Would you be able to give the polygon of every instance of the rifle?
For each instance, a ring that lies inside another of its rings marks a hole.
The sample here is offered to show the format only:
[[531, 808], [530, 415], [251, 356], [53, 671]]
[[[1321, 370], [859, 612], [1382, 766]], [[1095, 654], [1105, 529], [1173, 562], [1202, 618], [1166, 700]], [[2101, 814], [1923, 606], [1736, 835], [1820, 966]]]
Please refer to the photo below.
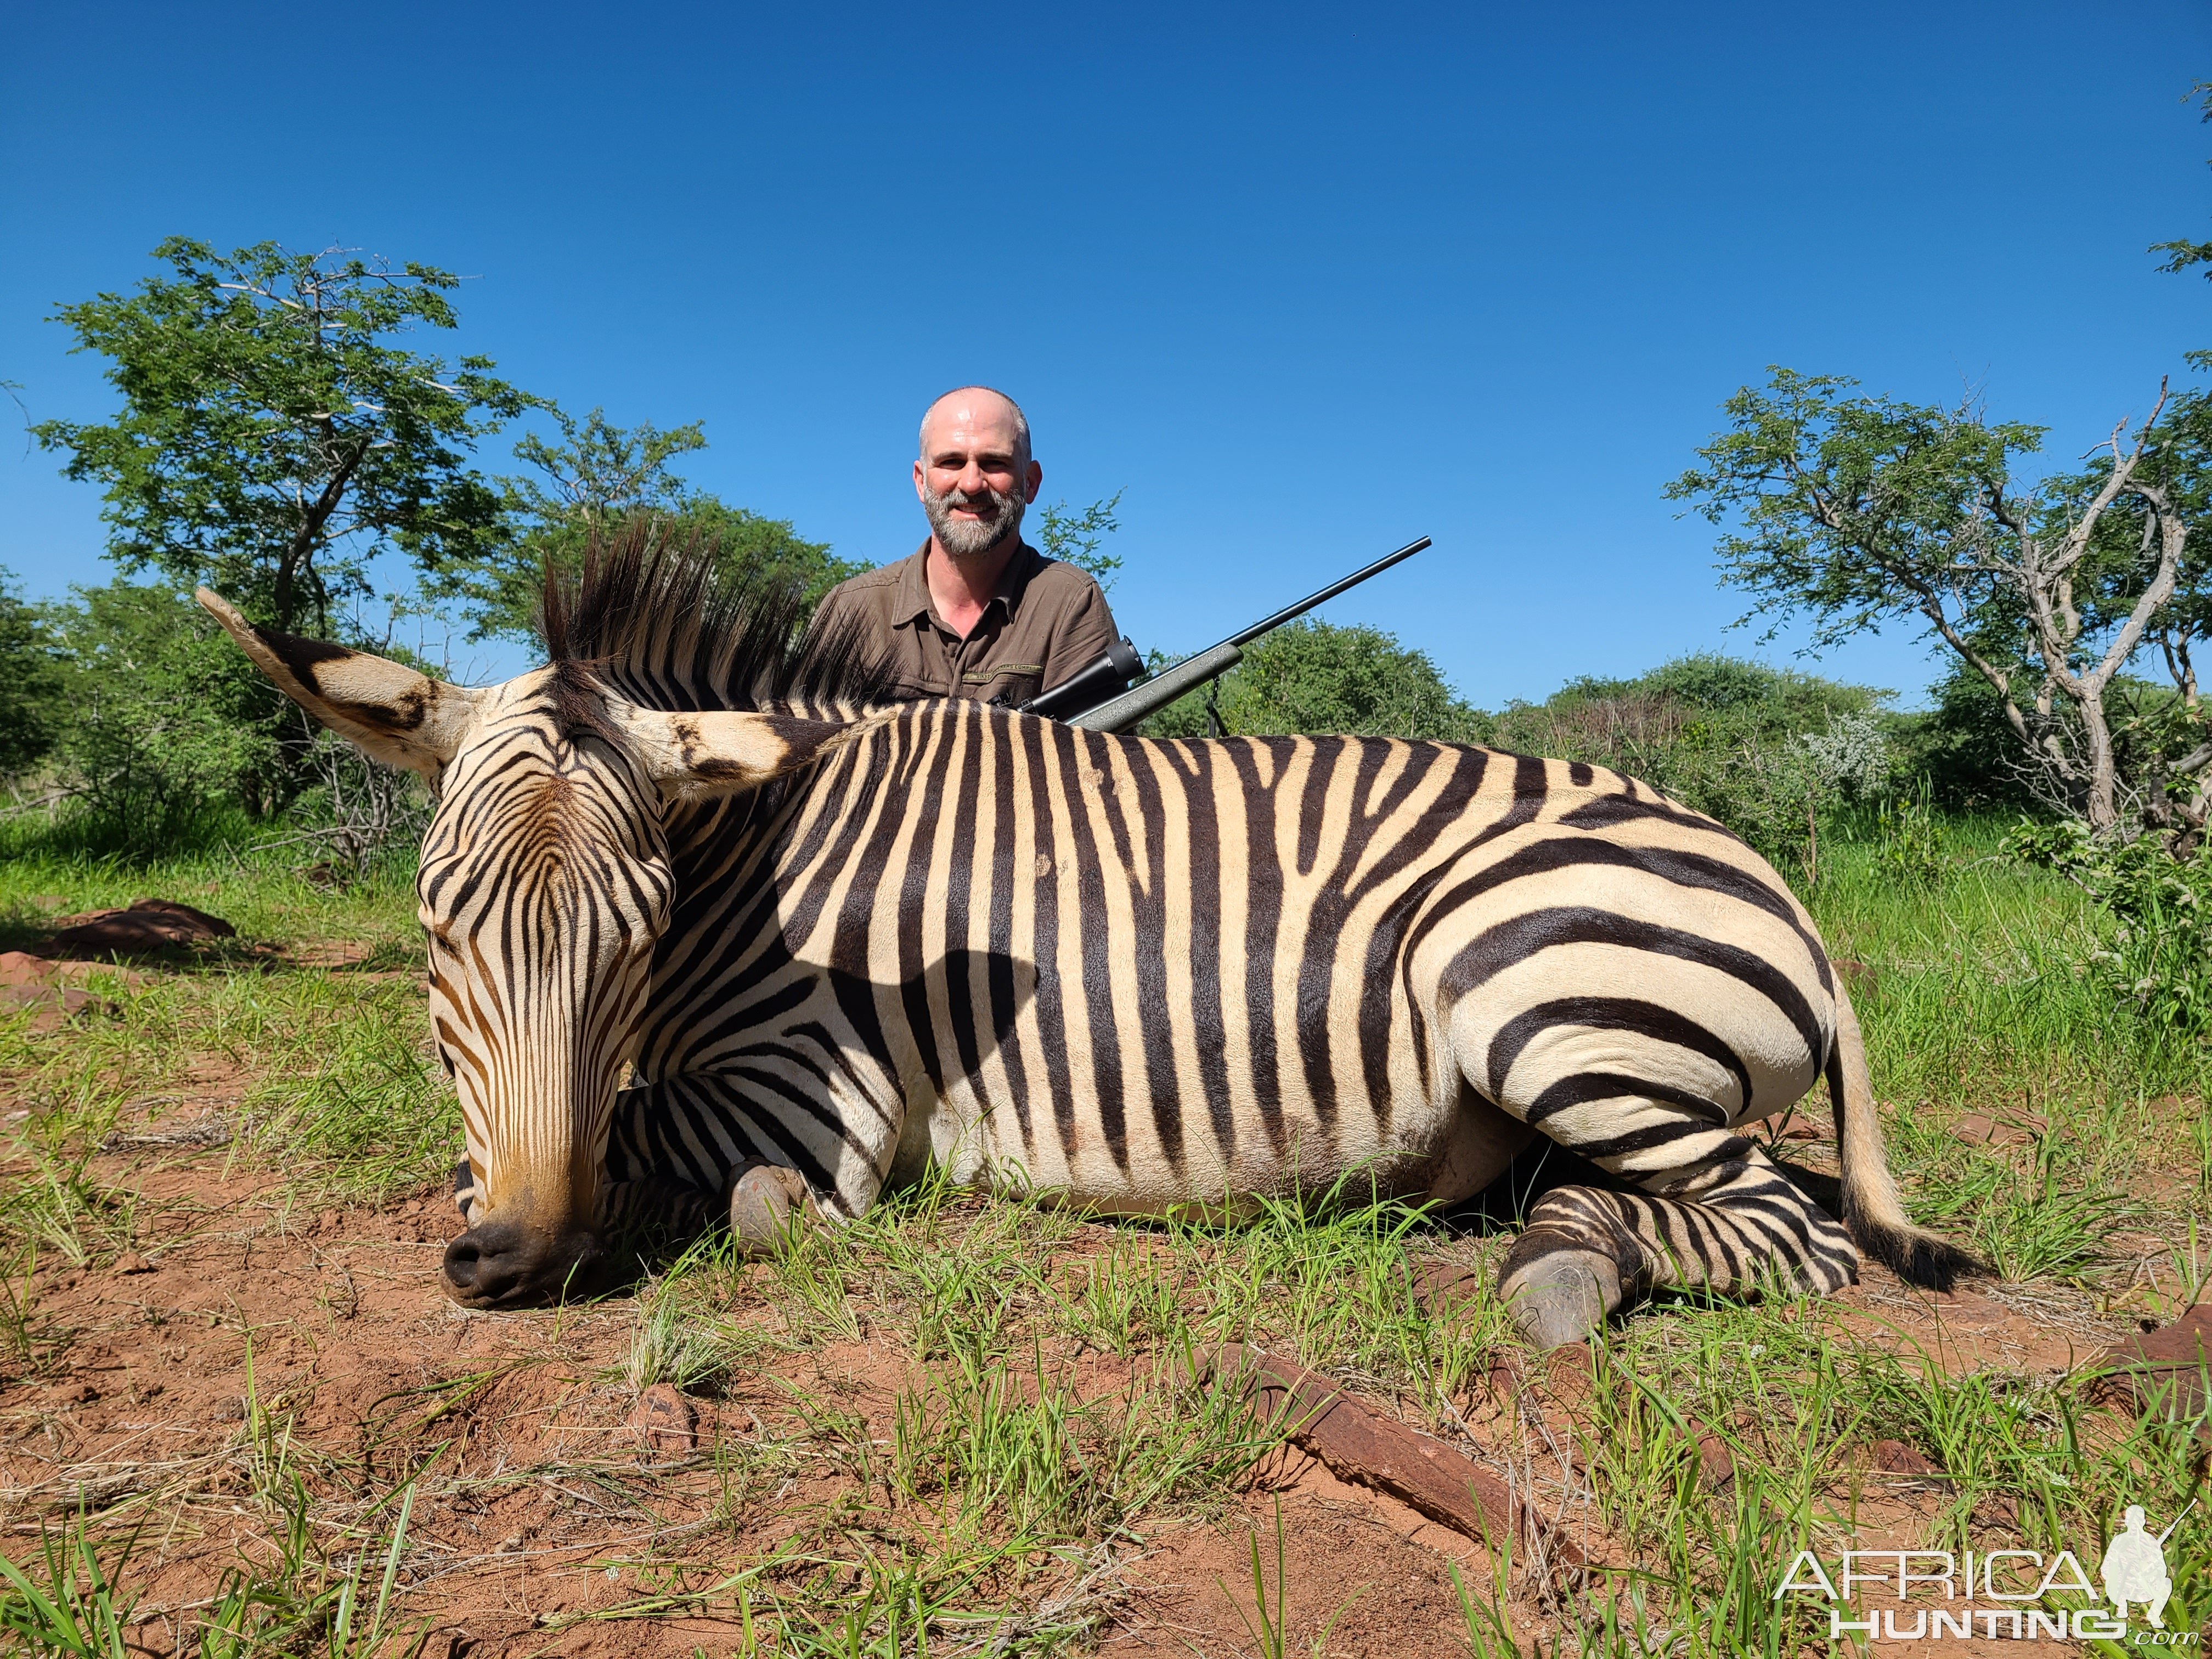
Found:
[[1233, 667], [1241, 659], [1243, 647], [1431, 545], [1431, 538], [1424, 537], [1126, 690], [1122, 690], [1142, 665], [1131, 641], [1120, 640], [1104, 654], [1060, 685], [1021, 705], [1021, 711], [1056, 719], [1075, 726], [1109, 732], [1123, 732], [1187, 693]]

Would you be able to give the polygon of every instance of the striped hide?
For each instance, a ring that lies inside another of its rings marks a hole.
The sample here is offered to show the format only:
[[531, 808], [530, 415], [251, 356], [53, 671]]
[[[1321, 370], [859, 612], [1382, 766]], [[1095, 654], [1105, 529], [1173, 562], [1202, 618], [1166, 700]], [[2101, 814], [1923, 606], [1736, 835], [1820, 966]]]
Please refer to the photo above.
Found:
[[[483, 691], [398, 682], [398, 666], [225, 623], [289, 693], [370, 751], [416, 766], [442, 785], [420, 876], [437, 1042], [461, 1093], [469, 1154], [459, 1184], [471, 1229], [447, 1253], [448, 1291], [483, 1306], [545, 1297], [590, 1273], [607, 1229], [629, 1220], [703, 1222], [757, 1165], [795, 1172], [821, 1212], [854, 1217], [932, 1160], [959, 1180], [1139, 1215], [1370, 1177], [1382, 1191], [1442, 1205], [1474, 1194], [1540, 1133], [1609, 1170], [1620, 1189], [1563, 1188], [1540, 1200], [1504, 1261], [1502, 1286], [1533, 1340], [1569, 1341], [1656, 1287], [1832, 1291], [1855, 1278], [1861, 1245], [1921, 1282], [1942, 1283], [1972, 1260], [1907, 1224], [1887, 1172], [1857, 1027], [1810, 920], [1772, 869], [1719, 825], [1612, 771], [1449, 744], [1338, 738], [1155, 740], [1105, 736], [972, 702], [890, 704], [854, 640], [793, 640], [793, 612], [759, 593], [719, 592], [701, 562], [630, 538], [547, 600], [550, 667]], [[1845, 1194], [1840, 1224], [1796, 1189], [1743, 1131], [1826, 1079], [1839, 1128]]]

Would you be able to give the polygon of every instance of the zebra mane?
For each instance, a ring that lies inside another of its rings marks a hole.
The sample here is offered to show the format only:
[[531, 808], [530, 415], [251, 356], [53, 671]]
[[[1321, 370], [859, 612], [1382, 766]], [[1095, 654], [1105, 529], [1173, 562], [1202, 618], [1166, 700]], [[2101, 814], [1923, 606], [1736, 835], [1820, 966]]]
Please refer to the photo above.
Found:
[[853, 624], [808, 627], [809, 609], [799, 580], [770, 567], [725, 565], [714, 537], [695, 534], [672, 541], [651, 518], [638, 514], [606, 541], [594, 537], [574, 574], [547, 564], [537, 624], [555, 673], [556, 700], [571, 727], [597, 728], [599, 694], [608, 691], [641, 707], [668, 711], [763, 709], [850, 717], [891, 701], [896, 680], [879, 646]]

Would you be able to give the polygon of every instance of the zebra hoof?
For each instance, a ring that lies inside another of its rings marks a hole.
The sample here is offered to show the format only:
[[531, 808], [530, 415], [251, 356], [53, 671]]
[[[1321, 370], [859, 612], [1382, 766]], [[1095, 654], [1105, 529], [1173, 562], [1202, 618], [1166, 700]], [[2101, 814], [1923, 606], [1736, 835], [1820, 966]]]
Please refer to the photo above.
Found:
[[1579, 1251], [1574, 1255], [1556, 1254], [1540, 1260], [1512, 1289], [1509, 1300], [1518, 1332], [1533, 1347], [1545, 1351], [1584, 1340], [1604, 1324], [1609, 1311], [1602, 1275], [1613, 1264], [1598, 1256], [1582, 1259]]
[[818, 1218], [819, 1211], [804, 1179], [789, 1168], [757, 1162], [741, 1170], [732, 1185], [730, 1201], [730, 1224], [741, 1254], [752, 1256], [770, 1254], [788, 1238], [793, 1230], [794, 1214], [804, 1222]]

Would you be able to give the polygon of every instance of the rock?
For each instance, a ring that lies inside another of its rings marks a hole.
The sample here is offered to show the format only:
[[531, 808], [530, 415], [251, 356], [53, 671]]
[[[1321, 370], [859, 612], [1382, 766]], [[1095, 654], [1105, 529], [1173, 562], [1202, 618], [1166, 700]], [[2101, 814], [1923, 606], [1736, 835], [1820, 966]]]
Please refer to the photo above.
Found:
[[1542, 1356], [1545, 1389], [1553, 1400], [1571, 1413], [1587, 1403], [1597, 1389], [1595, 1364], [1590, 1346], [1586, 1341], [1566, 1344], [1551, 1350]]
[[678, 1457], [690, 1453], [696, 1446], [696, 1417], [690, 1404], [675, 1388], [665, 1382], [653, 1384], [641, 1391], [627, 1419], [646, 1452]]
[[125, 909], [104, 911], [84, 917], [53, 935], [52, 946], [77, 955], [154, 954], [189, 947], [212, 939], [235, 937], [235, 930], [228, 921], [191, 907], [163, 900], [141, 898]]
[[1376, 1413], [1326, 1379], [1293, 1363], [1231, 1343], [1201, 1361], [1202, 1374], [1218, 1384], [1240, 1388], [1253, 1399], [1261, 1422], [1285, 1426], [1290, 1437], [1340, 1477], [1385, 1492], [1429, 1517], [1480, 1541], [1514, 1536], [1557, 1567], [1579, 1567], [1584, 1559], [1576, 1544], [1547, 1528], [1534, 1510], [1519, 1503], [1502, 1481], [1443, 1443]]
[[1895, 1439], [1884, 1439], [1875, 1442], [1869, 1452], [1869, 1467], [1880, 1472], [1904, 1476], [1942, 1479], [1941, 1473], [1935, 1465], [1915, 1448]]
[[91, 1016], [118, 1012], [113, 1004], [78, 988], [59, 985], [14, 985], [0, 983], [0, 1013], [28, 1009], [36, 1011], [30, 1023], [30, 1030], [42, 1034], [59, 1030], [67, 1021]]
[[1413, 1284], [1415, 1304], [1431, 1320], [1447, 1324], [1470, 1311], [1480, 1297], [1485, 1275], [1480, 1268], [1448, 1263], [1433, 1263], [1423, 1269]]
[[[2180, 1422], [2204, 1417], [2212, 1386], [2212, 1309], [2200, 1304], [2165, 1327], [2130, 1338], [2104, 1352], [2089, 1366], [2090, 1392], [2100, 1403]], [[2198, 1436], [2212, 1438], [2212, 1432], [2200, 1421]]]
[[125, 914], [153, 914], [168, 916], [208, 937], [235, 937], [235, 928], [226, 921], [211, 914], [179, 902], [152, 897], [133, 899]]
[[1690, 1419], [1686, 1425], [1695, 1438], [1695, 1445], [1699, 1468], [1699, 1486], [1711, 1492], [1723, 1490], [1732, 1483], [1735, 1472], [1732, 1454], [1725, 1441], [1709, 1425], [1696, 1419]]
[[0, 988], [33, 988], [51, 982], [54, 976], [57, 964], [50, 960], [20, 951], [10, 951], [0, 954]]

